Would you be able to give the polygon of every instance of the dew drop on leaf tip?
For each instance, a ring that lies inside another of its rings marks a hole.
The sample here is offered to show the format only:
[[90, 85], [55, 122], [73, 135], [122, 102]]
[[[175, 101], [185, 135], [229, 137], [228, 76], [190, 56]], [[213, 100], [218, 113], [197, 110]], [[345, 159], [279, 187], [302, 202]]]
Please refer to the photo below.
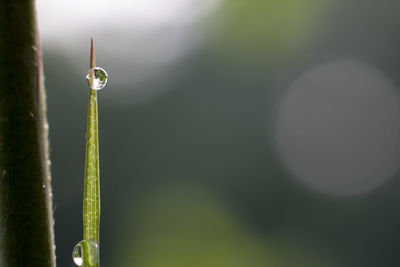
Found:
[[90, 88], [96, 90], [100, 90], [104, 88], [107, 83], [108, 77], [108, 75], [105, 70], [99, 67], [90, 68], [86, 76], [86, 79], [88, 83]]

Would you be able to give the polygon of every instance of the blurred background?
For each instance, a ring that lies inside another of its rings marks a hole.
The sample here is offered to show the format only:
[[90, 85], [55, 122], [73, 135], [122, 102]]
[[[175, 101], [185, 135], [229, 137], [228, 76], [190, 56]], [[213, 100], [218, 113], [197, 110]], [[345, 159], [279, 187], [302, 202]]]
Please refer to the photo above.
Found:
[[88, 88], [84, 78], [89, 66], [89, 39], [94, 36], [98, 64], [109, 73], [109, 84], [99, 93], [101, 192], [101, 266], [174, 267], [262, 267], [335, 266], [346, 267], [399, 266], [400, 228], [400, 109], [399, 84], [400, 37], [399, 0], [341, 0], [106, 0], [68, 1], [37, 0], [37, 7], [43, 50], [50, 130], [57, 261], [58, 266], [74, 266], [71, 255], [74, 245], [82, 239], [82, 208]]

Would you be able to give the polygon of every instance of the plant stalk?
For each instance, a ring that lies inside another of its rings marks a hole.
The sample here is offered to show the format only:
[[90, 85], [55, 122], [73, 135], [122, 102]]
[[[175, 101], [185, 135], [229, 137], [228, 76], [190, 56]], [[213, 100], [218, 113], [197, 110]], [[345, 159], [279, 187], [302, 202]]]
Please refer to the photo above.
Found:
[[0, 244], [0, 266], [24, 267], [26, 266], [55, 267], [55, 261], [51, 186], [48, 155], [47, 124], [44, 86], [43, 85], [41, 51], [36, 23], [35, 4], [33, 0], [0, 0]]

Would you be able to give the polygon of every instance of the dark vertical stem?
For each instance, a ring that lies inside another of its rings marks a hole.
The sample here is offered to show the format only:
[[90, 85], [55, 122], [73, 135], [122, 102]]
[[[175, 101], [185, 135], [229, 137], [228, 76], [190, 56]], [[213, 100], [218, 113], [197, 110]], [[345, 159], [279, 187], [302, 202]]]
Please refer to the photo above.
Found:
[[21, 266], [42, 267], [55, 266], [52, 205], [51, 200], [51, 190], [47, 142], [47, 125], [44, 90], [42, 80], [40, 47], [38, 39], [34, 0], [0, 0], [0, 227], [1, 257], [0, 261], [4, 266], [17, 267]]

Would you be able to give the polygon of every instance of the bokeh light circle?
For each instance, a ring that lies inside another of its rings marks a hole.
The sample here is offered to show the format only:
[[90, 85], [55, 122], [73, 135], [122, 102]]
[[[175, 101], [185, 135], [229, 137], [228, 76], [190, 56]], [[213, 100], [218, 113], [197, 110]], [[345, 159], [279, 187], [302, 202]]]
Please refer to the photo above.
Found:
[[386, 181], [395, 174], [398, 169], [400, 161], [400, 106], [397, 90], [389, 78], [373, 67], [362, 62], [350, 60], [343, 60], [321, 65], [307, 72], [297, 79], [290, 87], [279, 108], [276, 127], [276, 145], [280, 156], [290, 173], [309, 186], [318, 191], [335, 195], [356, 195], [370, 191]]

